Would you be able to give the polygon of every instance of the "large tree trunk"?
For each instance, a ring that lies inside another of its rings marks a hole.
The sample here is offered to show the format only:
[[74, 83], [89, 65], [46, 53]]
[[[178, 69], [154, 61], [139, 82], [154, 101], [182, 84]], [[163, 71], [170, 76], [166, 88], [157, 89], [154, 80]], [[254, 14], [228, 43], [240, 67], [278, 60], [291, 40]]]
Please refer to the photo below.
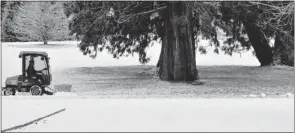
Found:
[[294, 37], [294, 32], [292, 32], [288, 35], [278, 32], [276, 35], [274, 47], [274, 53], [273, 57], [274, 59], [274, 63], [277, 65], [283, 65], [294, 66], [294, 41], [292, 37]]
[[256, 56], [261, 64], [261, 66], [271, 65], [273, 63], [272, 52], [270, 45], [269, 45], [267, 40], [263, 33], [259, 27], [255, 25], [255, 20], [252, 19], [254, 18], [249, 17], [248, 16], [246, 20], [243, 20], [243, 24], [245, 27], [247, 34], [252, 45], [255, 51]]
[[182, 81], [193, 81], [197, 79], [198, 75], [196, 66], [195, 57], [194, 41], [191, 23], [190, 21], [192, 15], [185, 2], [169, 2], [168, 6], [163, 15], [165, 21], [164, 26], [164, 34], [162, 38], [162, 47], [160, 59], [158, 64], [161, 70], [159, 74], [161, 79], [165, 80]]
[[162, 68], [163, 64], [163, 51], [164, 53], [163, 48], [163, 43], [162, 43], [160, 56], [158, 60], [158, 62], [156, 66], [159, 68], [158, 73], [159, 77], [163, 72], [163, 66]]
[[48, 43], [48, 41], [46, 40], [44, 40], [44, 44], [47, 45]]
[[43, 41], [46, 46], [48, 44], [48, 40], [47, 35], [44, 35], [43, 37]]

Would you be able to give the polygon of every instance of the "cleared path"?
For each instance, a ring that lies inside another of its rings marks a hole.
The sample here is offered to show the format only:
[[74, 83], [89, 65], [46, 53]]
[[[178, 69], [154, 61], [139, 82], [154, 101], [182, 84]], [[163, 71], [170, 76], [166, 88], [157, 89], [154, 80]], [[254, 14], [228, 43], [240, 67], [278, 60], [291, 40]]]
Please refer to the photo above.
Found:
[[[67, 108], [64, 112], [42, 120], [35, 124], [13, 131], [20, 131], [31, 132], [36, 131], [41, 132], [68, 131], [66, 132], [107, 131], [197, 131], [255, 131], [259, 132], [266, 131], [268, 132], [273, 131], [279, 132], [288, 131], [294, 131], [294, 98], [282, 99], [229, 99], [98, 99], [94, 97], [90, 98], [74, 97], [37, 97], [32, 99], [29, 95], [28, 97], [8, 98], [3, 98], [2, 105], [2, 117], [2, 129], [9, 128], [10, 125], [17, 125], [22, 122], [32, 120], [34, 116], [37, 118], [46, 112], [62, 108]], [[22, 113], [10, 113], [20, 109]]]

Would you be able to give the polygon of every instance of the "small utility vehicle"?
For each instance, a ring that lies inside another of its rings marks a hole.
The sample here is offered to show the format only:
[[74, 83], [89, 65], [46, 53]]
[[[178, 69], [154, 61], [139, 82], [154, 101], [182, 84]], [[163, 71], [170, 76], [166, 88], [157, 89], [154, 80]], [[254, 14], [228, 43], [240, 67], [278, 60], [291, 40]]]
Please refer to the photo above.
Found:
[[[5, 87], [2, 88], [2, 94], [6, 96], [9, 95], [15, 95], [16, 91], [21, 92], [30, 92], [32, 96], [33, 95], [41, 95], [45, 93], [52, 93], [45, 90], [45, 87], [47, 87], [51, 84], [52, 78], [50, 71], [49, 58], [47, 53], [45, 52], [28, 51], [24, 51], [20, 52], [19, 57], [22, 61], [22, 74], [20, 75], [15, 76], [7, 78], [5, 82]], [[34, 69], [35, 73], [33, 75], [29, 73], [31, 71], [28, 69]]]

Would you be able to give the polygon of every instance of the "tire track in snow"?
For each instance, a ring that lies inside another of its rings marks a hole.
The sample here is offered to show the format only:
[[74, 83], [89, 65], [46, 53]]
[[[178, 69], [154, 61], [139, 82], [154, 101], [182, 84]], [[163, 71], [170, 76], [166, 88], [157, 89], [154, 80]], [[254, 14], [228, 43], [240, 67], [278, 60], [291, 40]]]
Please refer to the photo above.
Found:
[[57, 111], [43, 117], [41, 117], [31, 121], [24, 124], [23, 124], [16, 126], [6, 129], [5, 129], [0, 132], [5, 132], [14, 130], [22, 128], [30, 125], [41, 120], [49, 117], [59, 113], [65, 111], [65, 108], [62, 109]]

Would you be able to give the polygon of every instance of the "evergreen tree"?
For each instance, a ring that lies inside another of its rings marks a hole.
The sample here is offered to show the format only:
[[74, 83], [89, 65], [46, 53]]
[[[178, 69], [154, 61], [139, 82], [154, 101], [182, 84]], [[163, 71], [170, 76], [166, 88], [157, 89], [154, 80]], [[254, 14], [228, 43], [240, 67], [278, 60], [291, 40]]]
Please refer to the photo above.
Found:
[[[145, 50], [152, 42], [160, 40], [162, 46], [161, 55], [159, 59], [158, 67], [160, 68], [159, 74], [161, 79], [165, 80], [188, 81], [198, 80], [198, 72], [196, 67], [195, 52], [195, 38], [202, 29], [199, 22], [201, 20], [209, 21], [214, 18], [207, 14], [214, 13], [212, 4], [207, 2], [186, 2], [148, 1], [112, 2], [69, 2], [65, 4], [66, 13], [69, 18], [71, 18], [70, 27], [72, 34], [76, 34], [77, 38], [81, 40], [80, 49], [85, 55], [89, 54], [90, 56], [95, 57], [98, 50], [106, 49], [113, 54], [114, 58], [118, 58], [125, 55], [127, 56], [134, 53], [139, 53], [139, 61], [145, 64], [148, 60]], [[208, 36], [214, 36], [214, 34], [207, 33]], [[199, 9], [195, 7], [202, 7]]]

